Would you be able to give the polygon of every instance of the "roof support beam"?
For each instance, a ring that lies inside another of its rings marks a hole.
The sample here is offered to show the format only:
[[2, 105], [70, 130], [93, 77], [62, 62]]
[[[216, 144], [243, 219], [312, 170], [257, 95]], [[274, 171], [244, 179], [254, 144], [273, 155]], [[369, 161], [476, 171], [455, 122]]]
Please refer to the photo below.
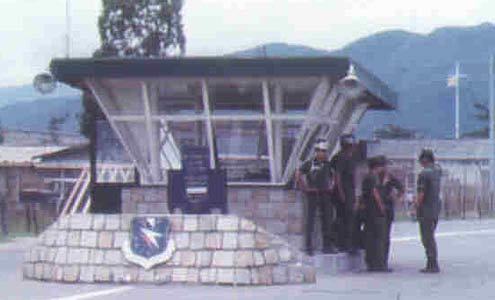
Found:
[[212, 122], [210, 106], [208, 87], [206, 79], [201, 79], [202, 98], [204, 109], [204, 115], [208, 144], [210, 156], [210, 169], [216, 169], [215, 150], [214, 143], [215, 145]]
[[269, 159], [270, 168], [271, 182], [274, 183], [280, 178], [280, 174], [277, 174], [278, 172], [275, 161], [274, 138], [273, 131], [273, 123], [271, 117], [270, 97], [269, 90], [269, 84], [267, 80], [264, 80], [262, 84], [263, 103], [264, 105], [265, 121], [267, 140]]
[[158, 141], [159, 141], [158, 127], [158, 123], [152, 120], [152, 112], [155, 111], [157, 99], [156, 94], [152, 92], [150, 96], [150, 88], [145, 82], [141, 82], [142, 99], [144, 106], [144, 112], [148, 150], [152, 183], [159, 183], [162, 179], [162, 175], [160, 163], [160, 154]]

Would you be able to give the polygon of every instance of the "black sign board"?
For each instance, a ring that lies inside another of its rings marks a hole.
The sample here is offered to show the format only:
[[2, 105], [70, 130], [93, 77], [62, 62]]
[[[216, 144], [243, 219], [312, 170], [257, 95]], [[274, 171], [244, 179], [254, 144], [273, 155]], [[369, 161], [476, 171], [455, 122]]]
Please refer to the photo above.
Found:
[[182, 157], [182, 163], [183, 167], [185, 184], [186, 188], [198, 188], [202, 187], [207, 188], [208, 184], [210, 164], [209, 151], [208, 147], [198, 146], [184, 146], [181, 153]]

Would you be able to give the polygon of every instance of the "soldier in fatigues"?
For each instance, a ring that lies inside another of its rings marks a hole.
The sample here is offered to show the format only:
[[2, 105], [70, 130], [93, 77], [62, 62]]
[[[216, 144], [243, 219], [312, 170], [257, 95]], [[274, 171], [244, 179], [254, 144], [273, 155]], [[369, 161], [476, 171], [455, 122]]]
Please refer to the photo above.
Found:
[[306, 193], [305, 244], [307, 254], [311, 256], [314, 254], [314, 248], [312, 238], [317, 210], [320, 211], [323, 240], [323, 253], [336, 253], [333, 241], [333, 237], [331, 231], [331, 227], [333, 211], [331, 200], [331, 193], [334, 182], [334, 176], [333, 171], [328, 160], [328, 146], [327, 142], [323, 140], [319, 140], [315, 146], [315, 156], [303, 163], [296, 173], [296, 179], [298, 186]]
[[386, 228], [386, 208], [379, 191], [380, 186], [379, 171], [379, 167], [380, 163], [378, 157], [369, 158], [368, 164], [369, 168], [369, 172], [362, 181], [362, 199], [365, 205], [366, 213], [366, 223], [365, 227], [366, 237], [366, 244], [365, 248], [368, 271], [379, 272], [384, 272], [388, 270], [385, 264], [385, 250]]
[[355, 172], [356, 168], [355, 153], [355, 140], [354, 136], [350, 134], [340, 136], [340, 142], [341, 150], [331, 159], [331, 164], [335, 171], [335, 188], [333, 200], [337, 213], [337, 217], [338, 237], [337, 241], [338, 245], [341, 250], [353, 253], [357, 249], [356, 241], [354, 236], [355, 232], [354, 220], [355, 204]]
[[379, 156], [378, 159], [379, 170], [378, 170], [380, 182], [379, 190], [386, 209], [386, 230], [385, 235], [384, 258], [385, 259], [384, 264], [388, 271], [392, 270], [388, 268], [388, 264], [390, 249], [390, 240], [391, 230], [392, 224], [394, 220], [394, 207], [395, 201], [399, 198], [404, 194], [404, 189], [402, 183], [391, 174], [390, 173], [387, 166], [388, 165], [388, 161], [385, 156]]
[[426, 267], [420, 270], [422, 273], [438, 273], [440, 270], [438, 263], [437, 245], [435, 239], [435, 232], [438, 221], [441, 205], [439, 196], [440, 192], [441, 168], [435, 164], [434, 153], [428, 149], [424, 149], [419, 156], [419, 161], [423, 168], [418, 177], [417, 184], [417, 196], [415, 200], [414, 205], [420, 229], [421, 240], [424, 247], [427, 259]]

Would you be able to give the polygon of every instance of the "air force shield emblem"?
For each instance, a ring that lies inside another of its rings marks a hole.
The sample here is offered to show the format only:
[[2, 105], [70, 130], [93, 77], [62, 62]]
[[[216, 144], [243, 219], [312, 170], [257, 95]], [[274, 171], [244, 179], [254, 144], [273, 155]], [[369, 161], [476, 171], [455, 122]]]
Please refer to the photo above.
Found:
[[131, 223], [131, 230], [129, 239], [125, 241], [122, 247], [123, 253], [127, 260], [142, 266], [146, 269], [149, 269], [158, 264], [164, 263], [171, 259], [172, 256], [175, 251], [175, 243], [170, 237], [170, 221], [165, 217], [134, 217]]

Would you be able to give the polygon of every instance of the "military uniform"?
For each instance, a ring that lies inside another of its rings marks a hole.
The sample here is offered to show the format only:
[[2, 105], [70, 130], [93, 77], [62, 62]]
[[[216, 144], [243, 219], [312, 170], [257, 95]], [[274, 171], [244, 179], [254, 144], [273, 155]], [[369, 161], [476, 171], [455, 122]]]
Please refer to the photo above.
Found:
[[386, 217], [380, 210], [374, 198], [373, 190], [380, 188], [380, 182], [378, 176], [374, 174], [370, 173], [363, 178], [362, 189], [362, 198], [365, 204], [366, 214], [366, 223], [365, 227], [366, 239], [366, 244], [365, 248], [366, 254], [366, 261], [369, 271], [382, 271], [386, 270], [385, 259], [386, 220]]
[[391, 230], [392, 224], [394, 220], [394, 199], [393, 192], [394, 188], [398, 193], [403, 193], [403, 187], [402, 183], [393, 176], [388, 173], [388, 178], [386, 182], [381, 181], [379, 190], [385, 205], [386, 211], [386, 226], [384, 251], [385, 266], [388, 267], [388, 262], [390, 250], [390, 240]]
[[305, 236], [305, 244], [306, 250], [309, 254], [313, 254], [313, 243], [312, 238], [317, 210], [320, 212], [323, 240], [323, 251], [326, 252], [333, 251], [333, 238], [331, 230], [332, 215], [331, 190], [333, 182], [333, 171], [328, 161], [321, 161], [315, 158], [313, 158], [303, 163], [299, 169], [302, 174], [305, 175], [307, 184], [309, 189], [306, 193], [306, 202], [305, 213], [306, 217]]
[[421, 240], [424, 247], [427, 259], [427, 267], [422, 271], [434, 270], [438, 270], [438, 259], [437, 247], [434, 235], [438, 221], [441, 206], [440, 197], [439, 199], [440, 190], [441, 170], [439, 166], [432, 164], [430, 164], [423, 169], [418, 176], [417, 185], [417, 190], [424, 193], [424, 198], [417, 208], [417, 218], [419, 222]]
[[335, 206], [337, 214], [338, 242], [339, 247], [346, 250], [350, 250], [357, 247], [354, 237], [355, 233], [354, 218], [354, 211], [353, 211], [355, 200], [355, 175], [356, 163], [354, 158], [351, 154], [350, 156], [341, 151], [334, 156], [331, 161], [332, 166], [337, 174], [340, 176], [342, 185], [344, 199], [342, 199], [336, 186], [334, 193], [333, 202]]

